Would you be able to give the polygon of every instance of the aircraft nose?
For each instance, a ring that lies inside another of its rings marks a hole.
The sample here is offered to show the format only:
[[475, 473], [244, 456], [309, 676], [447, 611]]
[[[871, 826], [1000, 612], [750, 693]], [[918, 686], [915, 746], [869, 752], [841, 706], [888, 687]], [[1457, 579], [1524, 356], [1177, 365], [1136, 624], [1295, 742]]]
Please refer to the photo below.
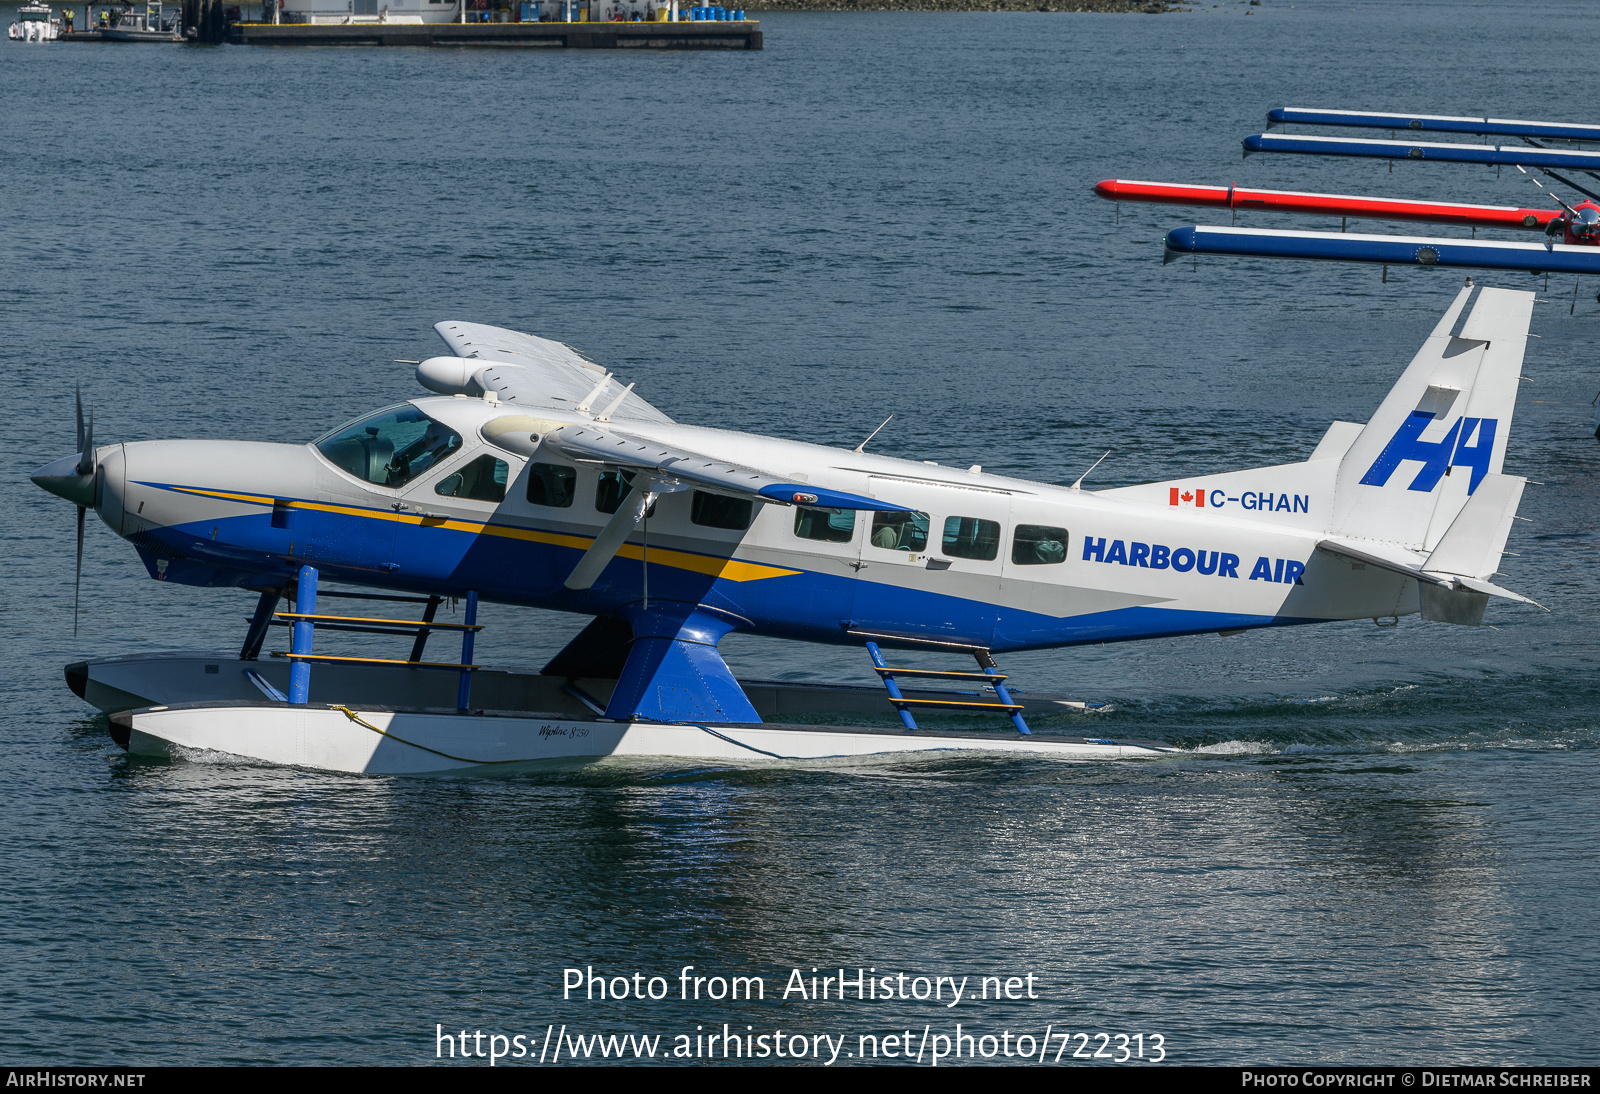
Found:
[[30, 476], [32, 482], [41, 488], [78, 506], [93, 507], [95, 502], [95, 477], [93, 473], [84, 474], [77, 470], [81, 456], [74, 454], [51, 462], [40, 468]]

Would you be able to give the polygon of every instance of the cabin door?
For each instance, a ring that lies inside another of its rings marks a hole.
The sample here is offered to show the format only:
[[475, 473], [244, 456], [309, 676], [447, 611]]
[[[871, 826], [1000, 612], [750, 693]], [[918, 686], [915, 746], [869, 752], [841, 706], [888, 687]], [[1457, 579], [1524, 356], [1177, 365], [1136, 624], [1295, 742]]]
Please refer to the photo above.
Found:
[[858, 575], [853, 606], [853, 628], [986, 647], [991, 644], [996, 618], [993, 602], [1000, 578], [999, 552], [1010, 498], [985, 491], [958, 490], [899, 480], [870, 479], [870, 495], [918, 507], [917, 512], [860, 512]]

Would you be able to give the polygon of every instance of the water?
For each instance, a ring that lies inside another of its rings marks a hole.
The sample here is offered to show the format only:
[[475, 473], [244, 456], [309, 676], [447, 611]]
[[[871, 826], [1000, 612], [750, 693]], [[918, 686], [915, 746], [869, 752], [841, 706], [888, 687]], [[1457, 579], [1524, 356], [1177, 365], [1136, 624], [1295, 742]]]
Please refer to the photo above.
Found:
[[[1161, 267], [1160, 235], [1193, 213], [1124, 207], [1120, 225], [1088, 186], [1113, 176], [1539, 205], [1530, 183], [1486, 169], [1238, 158], [1238, 141], [1279, 103], [1580, 119], [1592, 116], [1600, 75], [1556, 49], [1593, 15], [1572, 3], [1263, 4], [1164, 16], [888, 14], [770, 16], [764, 53], [676, 55], [0, 46], [0, 184], [8, 197], [1, 347], [9, 421], [0, 488], [4, 885], [0, 908], [0, 1044], [15, 1063], [414, 1063], [434, 1059], [437, 1023], [455, 1031], [695, 1034], [697, 1028], [860, 1035], [1072, 1031], [1162, 1035], [1175, 1062], [1595, 1062], [1596, 745], [1596, 445], [1587, 435], [1600, 305], [1565, 281], [1540, 294], [1507, 470], [1532, 477], [1502, 580], [1552, 610], [1491, 606], [1487, 629], [1359, 624], [1015, 656], [1005, 666], [1025, 684], [1114, 702], [1099, 731], [1165, 737], [1193, 750], [1178, 760], [1119, 766], [944, 758], [800, 767], [608, 764], [505, 779], [357, 779], [242, 765], [130, 762], [59, 678], [64, 661], [133, 650], [236, 646], [246, 597], [158, 584], [97, 521], [88, 529], [80, 635], [71, 634], [73, 512], [25, 476], [72, 446], [72, 384], [82, 380], [101, 442], [175, 436], [299, 439], [416, 390], [401, 359], [438, 351], [429, 325], [446, 317], [493, 322], [570, 340], [678, 418], [848, 445], [895, 412], [875, 448], [1069, 483], [1111, 448], [1089, 485], [1107, 486], [1303, 458], [1332, 418], [1365, 420], [1455, 291], [1459, 274], [1214, 260]], [[792, 967], [1035, 977], [1037, 1001], [775, 1001]], [[488, 607], [482, 660], [535, 667], [583, 621]], [[732, 638], [729, 658], [748, 675], [866, 680], [858, 654]], [[671, 977], [672, 1000], [562, 1001], [563, 968]], [[768, 979], [765, 1004], [676, 1000], [681, 966]], [[1544, 289], [1525, 274], [1479, 281]]]

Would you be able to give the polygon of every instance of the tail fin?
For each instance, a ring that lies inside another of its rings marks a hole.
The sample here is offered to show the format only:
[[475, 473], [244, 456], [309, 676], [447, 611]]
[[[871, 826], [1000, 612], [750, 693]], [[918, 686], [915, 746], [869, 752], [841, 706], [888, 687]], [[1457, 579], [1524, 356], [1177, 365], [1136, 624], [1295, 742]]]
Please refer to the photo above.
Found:
[[[1502, 472], [1535, 293], [1485, 287], [1458, 334], [1451, 334], [1473, 290], [1470, 282], [1459, 295], [1339, 464], [1330, 532], [1348, 540], [1374, 540], [1426, 554], [1435, 550], [1485, 480]], [[1490, 569], [1497, 564], [1505, 536], [1499, 535]], [[1488, 551], [1475, 554], [1473, 568], [1480, 569]], [[1458, 541], [1451, 553], [1468, 550]], [[1463, 528], [1451, 539], [1459, 541], [1466, 532]]]

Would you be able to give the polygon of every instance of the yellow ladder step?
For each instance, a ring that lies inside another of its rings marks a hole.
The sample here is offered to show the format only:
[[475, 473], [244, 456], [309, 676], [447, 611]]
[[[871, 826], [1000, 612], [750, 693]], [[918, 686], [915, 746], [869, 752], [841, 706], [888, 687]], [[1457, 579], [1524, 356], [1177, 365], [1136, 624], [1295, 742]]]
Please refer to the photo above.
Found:
[[926, 678], [957, 679], [981, 681], [1003, 681], [1007, 679], [1006, 675], [980, 672], [949, 670], [932, 670], [880, 667], [874, 669], [882, 676], [893, 675]]
[[476, 670], [483, 667], [475, 664], [423, 662], [395, 659], [372, 658], [310, 654], [299, 654], [281, 651], [273, 651], [272, 656], [296, 661], [408, 666], [406, 667], [462, 671]]
[[402, 620], [372, 617], [357, 617], [289, 612], [276, 612], [275, 618], [297, 621], [367, 623], [385, 624], [412, 630], [423, 628], [465, 631], [475, 631], [483, 629], [483, 625], [471, 624], [429, 622], [420, 620]]
[[1026, 709], [1022, 704], [997, 702], [910, 698], [892, 698], [888, 701], [897, 706], [916, 706], [928, 708], [966, 709], [990, 711], [1019, 712]]

